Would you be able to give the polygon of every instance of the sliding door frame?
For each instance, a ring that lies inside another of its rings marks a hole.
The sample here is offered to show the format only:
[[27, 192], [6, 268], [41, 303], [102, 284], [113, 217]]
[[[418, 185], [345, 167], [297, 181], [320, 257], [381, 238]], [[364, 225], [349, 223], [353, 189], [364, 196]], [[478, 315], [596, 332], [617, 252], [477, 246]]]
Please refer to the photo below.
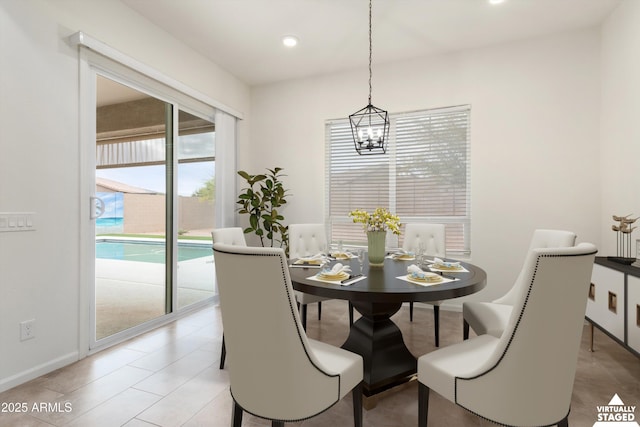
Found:
[[[81, 285], [79, 291], [79, 354], [81, 358], [172, 321], [176, 318], [213, 301], [215, 297], [209, 298], [178, 310], [177, 268], [173, 265], [177, 259], [178, 217], [177, 169], [178, 163], [177, 147], [180, 109], [215, 123], [216, 109], [221, 108], [227, 113], [239, 119], [242, 115], [153, 70], [81, 33], [77, 33], [70, 38], [70, 43], [78, 45], [80, 62], [79, 70], [80, 90], [79, 108], [80, 174], [80, 240], [79, 273]], [[167, 199], [171, 199], [170, 203], [166, 203], [167, 227], [166, 299], [166, 315], [97, 341], [95, 337], [96, 324], [95, 311], [95, 220], [91, 219], [91, 209], [95, 208], [90, 201], [95, 192], [96, 143], [96, 82], [98, 74], [172, 105], [166, 116], [171, 116], [166, 136], [172, 136], [171, 153], [167, 153], [166, 167], [171, 169], [167, 183]]]

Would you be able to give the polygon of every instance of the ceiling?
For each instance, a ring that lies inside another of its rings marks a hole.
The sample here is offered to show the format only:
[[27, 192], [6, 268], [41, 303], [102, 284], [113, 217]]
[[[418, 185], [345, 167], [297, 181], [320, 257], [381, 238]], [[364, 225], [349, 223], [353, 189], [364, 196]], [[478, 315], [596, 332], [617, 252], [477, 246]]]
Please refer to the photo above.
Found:
[[[120, 0], [125, 4], [249, 85], [262, 84], [368, 66], [368, 1], [361, 0]], [[490, 5], [487, 0], [373, 0], [373, 64], [382, 63], [497, 44], [595, 26], [600, 24], [622, 0], [508, 0], [498, 5]], [[281, 36], [294, 34], [301, 40], [296, 48], [285, 48], [281, 42]]]

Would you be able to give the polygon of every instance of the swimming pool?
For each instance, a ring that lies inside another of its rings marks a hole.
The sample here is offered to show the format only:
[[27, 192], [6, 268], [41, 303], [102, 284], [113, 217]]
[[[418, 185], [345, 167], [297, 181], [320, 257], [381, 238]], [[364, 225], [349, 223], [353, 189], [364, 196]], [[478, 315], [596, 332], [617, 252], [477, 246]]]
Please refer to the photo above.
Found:
[[[133, 261], [155, 263], [165, 263], [165, 244], [161, 242], [137, 241], [105, 240], [98, 240], [96, 243], [96, 258], [104, 259]], [[178, 243], [178, 261], [183, 261], [205, 257], [209, 257], [213, 256], [211, 244], [184, 243]]]

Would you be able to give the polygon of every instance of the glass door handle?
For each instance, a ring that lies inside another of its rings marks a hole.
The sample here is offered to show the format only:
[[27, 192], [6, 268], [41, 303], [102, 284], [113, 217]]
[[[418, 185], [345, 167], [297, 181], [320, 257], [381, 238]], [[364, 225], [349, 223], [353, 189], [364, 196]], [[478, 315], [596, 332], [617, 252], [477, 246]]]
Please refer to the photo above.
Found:
[[90, 219], [95, 219], [99, 217], [104, 213], [105, 209], [105, 204], [103, 200], [98, 197], [94, 196], [90, 196]]

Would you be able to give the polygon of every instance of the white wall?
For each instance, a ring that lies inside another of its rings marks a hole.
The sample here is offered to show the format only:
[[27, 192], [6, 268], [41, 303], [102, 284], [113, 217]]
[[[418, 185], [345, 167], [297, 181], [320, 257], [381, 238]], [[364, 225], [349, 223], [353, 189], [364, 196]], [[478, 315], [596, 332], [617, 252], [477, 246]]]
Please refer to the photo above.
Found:
[[[2, 0], [0, 8], [0, 212], [36, 211], [36, 232], [0, 233], [0, 391], [74, 360], [81, 353], [79, 331], [80, 289], [92, 285], [80, 282], [79, 271], [80, 224], [88, 218], [80, 218], [80, 166], [78, 128], [78, 52], [64, 42], [69, 35], [81, 30], [101, 41], [220, 102], [242, 112], [249, 112], [250, 89], [232, 76], [149, 23], [117, 1], [87, 0]], [[36, 318], [36, 339], [19, 342], [19, 321]], [[240, 124], [240, 139], [246, 138], [247, 133]]]
[[[616, 235], [611, 229], [611, 225], [615, 224], [611, 215], [625, 215], [634, 213], [633, 217], [640, 217], [640, 174], [638, 165], [640, 161], [640, 128], [638, 124], [640, 117], [640, 32], [640, 1], [626, 0], [614, 12], [603, 27], [602, 36], [602, 67], [601, 164], [601, 190], [602, 194], [601, 215], [601, 226], [602, 234], [601, 255], [616, 255]], [[632, 235], [633, 240], [640, 239], [640, 230], [636, 230]], [[631, 257], [636, 255], [634, 242]], [[640, 221], [633, 225], [639, 227]]]
[[[373, 104], [393, 112], [466, 104], [472, 106], [472, 261], [486, 269], [490, 284], [477, 298], [492, 298], [501, 294], [511, 285], [519, 270], [534, 228], [556, 228], [574, 230], [582, 241], [600, 242], [599, 151], [600, 72], [599, 31], [594, 29], [573, 33], [410, 61], [373, 66]], [[282, 166], [288, 175], [286, 183], [291, 190], [291, 205], [284, 211], [287, 222], [322, 222], [324, 209], [324, 120], [342, 118], [367, 105], [367, 69], [354, 71], [252, 88], [250, 167], [254, 173], [266, 167]]]
[[[1, 0], [0, 9], [0, 211], [37, 211], [35, 233], [0, 233], [0, 390], [73, 360], [79, 354], [79, 297], [81, 286], [79, 275], [79, 213], [78, 67], [77, 52], [63, 41], [68, 35], [80, 30], [245, 114], [246, 120], [239, 125], [238, 167], [252, 171], [275, 166], [284, 167], [293, 196], [285, 214], [289, 222], [323, 220], [324, 119], [345, 117], [367, 103], [367, 69], [248, 89], [243, 83], [164, 33], [115, 0]], [[611, 254], [610, 214], [640, 212], [637, 190], [639, 177], [634, 166], [640, 151], [635, 117], [639, 111], [639, 35], [640, 1], [625, 0], [604, 27], [600, 57], [600, 36], [595, 30], [374, 67], [374, 104], [395, 112], [467, 103], [472, 104], [473, 261], [487, 269], [490, 285], [479, 297], [490, 298], [501, 293], [515, 277], [534, 227], [555, 227], [576, 230], [580, 240], [599, 244], [602, 254]], [[35, 317], [37, 339], [19, 342], [18, 322]]]

